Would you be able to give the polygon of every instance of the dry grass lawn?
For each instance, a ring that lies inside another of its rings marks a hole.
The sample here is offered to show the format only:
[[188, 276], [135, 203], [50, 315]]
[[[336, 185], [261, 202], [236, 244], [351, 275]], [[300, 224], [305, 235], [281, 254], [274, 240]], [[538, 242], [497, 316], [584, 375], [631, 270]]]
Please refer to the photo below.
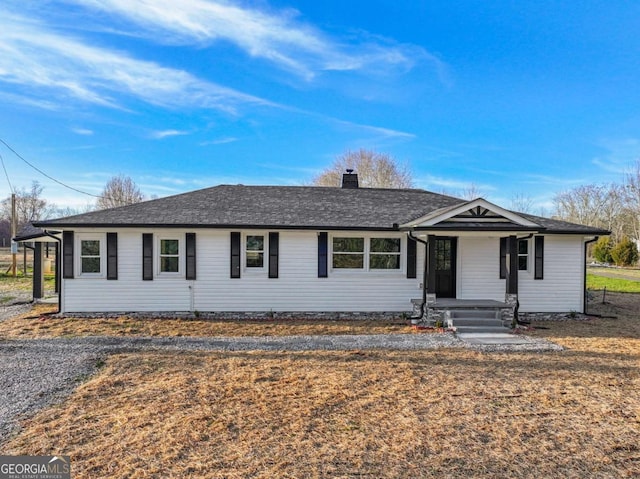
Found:
[[58, 318], [42, 315], [53, 307], [46, 305], [38, 305], [30, 312], [15, 318], [0, 322], [0, 338], [24, 339], [67, 336], [139, 336], [172, 337], [183, 336], [204, 337], [227, 336], [233, 337], [246, 336], [278, 336], [315, 334], [324, 335], [347, 334], [381, 334], [408, 333], [412, 331], [407, 320], [308, 320], [292, 319], [288, 320], [270, 319], [251, 320], [175, 319], [134, 318], [125, 316], [114, 318]]
[[70, 454], [75, 478], [197, 477], [202, 478], [402, 478], [431, 477], [588, 478], [638, 477], [640, 473], [640, 326], [636, 294], [625, 307], [607, 310], [618, 313], [617, 319], [545, 323], [531, 334], [544, 336], [570, 349], [559, 353], [481, 353], [465, 350], [409, 352], [362, 351], [330, 352], [139, 353], [111, 356], [100, 373], [78, 388], [66, 402], [44, 411], [23, 424], [22, 432], [1, 448], [4, 454]]

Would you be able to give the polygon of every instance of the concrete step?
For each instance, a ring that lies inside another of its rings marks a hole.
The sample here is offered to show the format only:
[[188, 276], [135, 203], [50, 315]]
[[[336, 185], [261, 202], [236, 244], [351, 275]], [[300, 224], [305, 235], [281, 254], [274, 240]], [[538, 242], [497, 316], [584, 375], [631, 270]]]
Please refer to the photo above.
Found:
[[503, 325], [502, 320], [494, 318], [467, 318], [450, 318], [454, 326], [498, 326], [502, 327]]
[[452, 319], [463, 318], [469, 318], [476, 319], [480, 318], [495, 319], [500, 317], [500, 311], [495, 309], [486, 309], [462, 310], [450, 309], [450, 316]]
[[501, 325], [499, 326], [458, 326], [454, 324], [457, 334], [466, 334], [470, 333], [472, 334], [485, 333], [489, 333], [496, 334], [505, 333], [509, 332], [509, 328], [507, 328]]

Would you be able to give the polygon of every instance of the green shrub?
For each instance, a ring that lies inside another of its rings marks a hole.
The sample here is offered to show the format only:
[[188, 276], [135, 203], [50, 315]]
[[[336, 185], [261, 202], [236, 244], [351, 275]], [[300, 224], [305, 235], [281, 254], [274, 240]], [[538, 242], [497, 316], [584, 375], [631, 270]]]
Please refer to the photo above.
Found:
[[596, 242], [593, 248], [593, 256], [596, 261], [603, 263], [612, 263], [613, 259], [611, 255], [611, 251], [613, 247], [612, 239], [608, 236], [603, 236]]
[[635, 243], [628, 238], [625, 237], [611, 249], [611, 256], [615, 264], [619, 266], [631, 266], [636, 264], [638, 260], [638, 251]]

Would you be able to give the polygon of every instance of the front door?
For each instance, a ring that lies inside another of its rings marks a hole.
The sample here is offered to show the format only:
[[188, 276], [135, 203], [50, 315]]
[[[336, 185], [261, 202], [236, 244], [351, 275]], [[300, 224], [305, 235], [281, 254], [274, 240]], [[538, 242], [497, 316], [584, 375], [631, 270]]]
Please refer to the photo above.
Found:
[[456, 298], [456, 264], [457, 238], [453, 237], [436, 237], [435, 242], [435, 289], [436, 297], [441, 298]]

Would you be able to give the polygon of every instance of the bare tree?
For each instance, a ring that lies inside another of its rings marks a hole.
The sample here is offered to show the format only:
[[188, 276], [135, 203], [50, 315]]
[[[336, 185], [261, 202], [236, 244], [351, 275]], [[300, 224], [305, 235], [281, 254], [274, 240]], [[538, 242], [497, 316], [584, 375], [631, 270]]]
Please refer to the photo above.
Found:
[[319, 175], [313, 179], [313, 185], [318, 186], [340, 186], [343, 173], [348, 169], [354, 170], [358, 175], [360, 187], [379, 188], [411, 188], [413, 184], [412, 174], [407, 165], [401, 165], [391, 156], [387, 154], [364, 149], [355, 151], [348, 151], [338, 157], [330, 167], [326, 169]]
[[625, 176], [622, 192], [624, 201], [624, 210], [625, 222], [629, 227], [628, 235], [636, 241], [640, 241], [640, 159], [638, 159], [633, 167], [629, 170]]
[[[52, 209], [46, 200], [41, 197], [43, 187], [36, 181], [33, 180], [30, 191], [23, 188], [15, 191], [16, 199], [16, 206], [17, 226], [18, 232], [31, 222], [46, 219], [50, 214]], [[1, 208], [1, 218], [11, 221], [11, 196], [2, 201]]]
[[553, 198], [555, 209], [555, 216], [563, 220], [610, 230], [617, 241], [624, 236], [626, 225], [622, 219], [624, 196], [622, 186], [618, 184], [602, 185], [591, 185], [580, 186], [571, 190], [559, 193]]
[[138, 187], [130, 177], [122, 175], [118, 175], [113, 177], [109, 180], [96, 203], [97, 209], [104, 209], [128, 205], [140, 202], [144, 200], [144, 196]]
[[464, 199], [468, 200], [472, 200], [483, 197], [483, 194], [479, 186], [475, 183], [471, 183], [470, 185], [462, 189], [458, 194], [458, 196]]
[[510, 210], [522, 213], [533, 213], [534, 203], [532, 198], [521, 193], [517, 193], [512, 196], [510, 202]]

